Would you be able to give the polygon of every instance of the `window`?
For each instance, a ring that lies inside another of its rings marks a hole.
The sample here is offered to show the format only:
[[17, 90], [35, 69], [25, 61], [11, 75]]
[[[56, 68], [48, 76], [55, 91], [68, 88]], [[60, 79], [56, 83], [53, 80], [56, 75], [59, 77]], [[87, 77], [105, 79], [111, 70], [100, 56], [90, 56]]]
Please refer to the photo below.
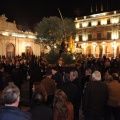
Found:
[[101, 25], [100, 22], [101, 21], [98, 21], [98, 25]]
[[110, 24], [110, 19], [108, 19], [107, 24]]
[[107, 32], [107, 40], [110, 40], [111, 38], [111, 32]]
[[89, 41], [92, 40], [92, 34], [88, 34], [88, 39]]
[[97, 39], [100, 40], [101, 40], [101, 33], [97, 33]]
[[79, 41], [82, 41], [82, 35], [79, 35]]

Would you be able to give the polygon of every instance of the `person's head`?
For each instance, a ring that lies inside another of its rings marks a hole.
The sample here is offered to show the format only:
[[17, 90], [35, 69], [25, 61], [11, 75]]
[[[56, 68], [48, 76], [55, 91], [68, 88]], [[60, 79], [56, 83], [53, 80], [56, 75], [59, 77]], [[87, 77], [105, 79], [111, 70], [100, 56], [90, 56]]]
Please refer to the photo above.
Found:
[[63, 75], [63, 81], [65, 82], [70, 81], [70, 75], [66, 73], [66, 74]]
[[112, 76], [113, 80], [115, 80], [119, 81], [119, 74], [117, 73], [113, 73]]
[[47, 93], [43, 85], [39, 82], [35, 82], [33, 85], [32, 92], [33, 90], [33, 94], [35, 92], [39, 92], [43, 93], [43, 94], [45, 98], [46, 101], [47, 99]]
[[67, 104], [68, 100], [66, 95], [62, 90], [58, 89], [55, 91], [55, 92], [53, 104], [54, 108], [56, 108], [56, 109], [58, 112], [58, 116], [61, 118], [67, 118], [68, 116], [68, 111]]
[[90, 68], [87, 68], [85, 71], [85, 75], [91, 75], [92, 71]]
[[3, 66], [0, 66], [0, 71], [2, 72], [6, 71], [5, 70]]
[[20, 65], [20, 62], [18, 61], [16, 61], [16, 67], [17, 69]]
[[51, 78], [52, 77], [52, 73], [48, 72], [50, 73], [48, 73], [44, 76], [47, 77]]
[[37, 91], [33, 93], [32, 98], [32, 102], [35, 104], [40, 104], [45, 102], [45, 97], [43, 93], [41, 92], [39, 92]]
[[110, 74], [106, 73], [104, 77], [104, 81], [106, 82], [110, 82], [114, 79], [113, 78]]
[[20, 99], [20, 91], [18, 87], [13, 84], [9, 84], [6, 88], [5, 87], [2, 93], [2, 97], [3, 101], [6, 106], [14, 106], [18, 107]]
[[98, 71], [94, 71], [92, 74], [92, 81], [100, 81], [101, 79], [101, 73]]
[[57, 67], [53, 67], [51, 70], [51, 71], [53, 75], [58, 71]]
[[78, 72], [74, 70], [70, 72], [70, 80], [72, 81], [77, 78], [78, 78]]

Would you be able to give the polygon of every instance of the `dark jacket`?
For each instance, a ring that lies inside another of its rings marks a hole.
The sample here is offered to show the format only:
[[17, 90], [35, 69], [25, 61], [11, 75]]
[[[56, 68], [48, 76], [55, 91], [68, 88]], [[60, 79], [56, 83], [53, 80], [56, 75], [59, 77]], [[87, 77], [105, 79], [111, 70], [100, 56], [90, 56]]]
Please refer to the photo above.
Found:
[[53, 81], [54, 80], [56, 81], [54, 82], [58, 85], [56, 85], [58, 89], [59, 89], [59, 88], [62, 84], [63, 83], [63, 79], [61, 73], [57, 72], [52, 76]]
[[88, 114], [88, 113], [92, 115], [103, 115], [105, 106], [106, 106], [108, 98], [108, 89], [106, 84], [101, 82], [102, 81], [90, 81], [92, 82], [88, 82], [85, 88], [83, 95], [83, 110], [84, 114]]
[[29, 112], [30, 112], [32, 116], [32, 120], [53, 120], [53, 113], [52, 108], [49, 107], [43, 104], [36, 104], [35, 106], [35, 104], [30, 108]]
[[77, 97], [77, 90], [78, 92], [77, 86], [72, 83], [71, 81], [66, 81], [68, 82], [64, 82], [60, 88], [62, 90], [65, 92], [68, 98], [69, 102], [72, 102], [73, 105], [76, 103], [78, 95]]
[[19, 109], [20, 108], [9, 106], [1, 106], [0, 109], [0, 120], [32, 120], [31, 116], [28, 112], [24, 112]]

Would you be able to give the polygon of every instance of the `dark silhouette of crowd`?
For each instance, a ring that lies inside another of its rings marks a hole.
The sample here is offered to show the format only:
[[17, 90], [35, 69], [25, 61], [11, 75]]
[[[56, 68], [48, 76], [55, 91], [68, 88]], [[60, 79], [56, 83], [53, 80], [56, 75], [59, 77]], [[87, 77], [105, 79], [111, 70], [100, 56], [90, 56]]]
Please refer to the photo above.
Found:
[[[1, 101], [0, 110], [0, 120], [7, 120], [11, 117], [16, 120], [59, 120], [80, 120], [82, 115], [85, 120], [120, 120], [120, 76], [119, 78], [120, 70], [120, 58], [112, 58], [110, 59], [105, 56], [101, 58], [88, 57], [84, 56], [78, 56], [74, 65], [70, 66], [64, 66], [64, 60], [60, 58], [56, 64], [57, 65], [49, 66], [47, 61], [44, 57], [31, 55], [33, 56], [17, 56], [13, 58], [9, 58], [1, 57], [0, 60], [0, 94], [1, 98], [0, 103]], [[21, 86], [28, 81], [29, 84], [29, 100], [23, 104], [22, 99], [20, 101], [20, 96], [22, 91]], [[24, 113], [19, 106], [26, 105], [30, 109]], [[15, 113], [16, 111], [19, 117], [18, 119]]]

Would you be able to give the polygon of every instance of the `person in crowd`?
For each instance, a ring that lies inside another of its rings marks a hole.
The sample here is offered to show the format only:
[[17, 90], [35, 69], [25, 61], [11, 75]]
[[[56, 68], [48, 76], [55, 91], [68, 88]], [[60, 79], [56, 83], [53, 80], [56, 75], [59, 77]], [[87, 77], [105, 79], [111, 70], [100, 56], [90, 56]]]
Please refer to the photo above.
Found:
[[89, 68], [88, 67], [85, 71], [85, 75], [81, 80], [81, 91], [83, 92], [84, 85], [88, 82], [90, 81], [91, 77], [92, 70]]
[[2, 77], [2, 68], [4, 67], [0, 66], [0, 91], [2, 91], [4, 87]]
[[78, 77], [78, 72], [74, 70], [73, 69], [70, 73], [70, 79], [73, 84], [77, 86], [77, 97], [74, 107], [74, 120], [79, 120], [79, 111], [81, 104], [81, 85], [80, 81]]
[[114, 118], [114, 120], [120, 120], [120, 86], [119, 75], [117, 72], [112, 74], [112, 79], [113, 77], [112, 81], [107, 83], [109, 94], [109, 98], [107, 104], [105, 118], [105, 120], [111, 120], [112, 115]]
[[56, 90], [54, 98], [53, 107], [54, 115], [53, 120], [73, 120], [74, 115], [74, 111], [73, 106], [71, 102], [68, 102], [67, 96], [66, 95], [62, 90], [58, 89], [59, 90]]
[[112, 82], [113, 80], [112, 74], [111, 76], [108, 72], [106, 72], [104, 78], [103, 77], [103, 82], [108, 83]]
[[83, 98], [82, 103], [83, 113], [85, 117], [85, 120], [103, 120], [104, 110], [105, 112], [105, 107], [107, 103], [108, 99], [108, 89], [106, 84], [101, 81], [101, 73], [99, 71], [95, 71], [92, 73], [92, 77], [91, 82], [88, 82], [84, 88]]
[[45, 100], [46, 98], [45, 97], [47, 96], [44, 96], [43, 92], [37, 91], [35, 91], [32, 96], [32, 104], [29, 110], [27, 111], [30, 112], [32, 116], [32, 120], [53, 120], [53, 112], [52, 108], [48, 106], [45, 104]]
[[52, 105], [53, 103], [54, 94], [56, 89], [56, 85], [54, 80], [52, 78], [51, 80], [52, 74], [51, 73], [47, 73], [45, 78], [42, 80], [41, 79], [41, 83], [44, 87], [47, 93], [47, 103], [48, 105]]
[[11, 84], [9, 85], [5, 88], [4, 89], [2, 93], [2, 99], [4, 103], [4, 106], [0, 106], [0, 120], [11, 120], [9, 119], [14, 120], [32, 120], [31, 116], [32, 115], [27, 112], [24, 112], [19, 109], [18, 107], [20, 100], [20, 91], [18, 87], [12, 84]]
[[45, 101], [47, 101], [47, 93], [44, 87], [41, 83], [42, 82], [35, 82], [33, 85], [32, 89], [32, 93], [37, 92], [42, 92], [45, 97]]
[[81, 71], [81, 67], [82, 65], [81, 64], [77, 64], [75, 69], [78, 73], [78, 78], [81, 79], [83, 77]]
[[56, 65], [56, 67], [58, 71], [59, 72], [60, 72], [63, 77], [65, 70], [63, 65], [64, 63], [62, 58], [60, 59], [59, 59]]
[[31, 99], [32, 95], [32, 89], [34, 82], [40, 82], [40, 72], [35, 66], [33, 61], [31, 59], [30, 63], [29, 74], [30, 77], [29, 82], [29, 99]]
[[60, 85], [61, 86], [63, 82], [62, 74], [59, 72], [58, 71], [56, 67], [54, 67], [51, 69], [52, 75], [52, 79], [55, 80], [56, 86], [59, 90]]
[[16, 61], [16, 69], [15, 67], [12, 71], [12, 79], [15, 85], [19, 87], [18, 88], [20, 89], [21, 92], [21, 86], [23, 82], [23, 72], [21, 68], [20, 67], [20, 62], [18, 61]]
[[75, 108], [76, 102], [78, 100], [78, 96], [77, 92], [78, 94], [78, 90], [77, 86], [72, 83], [70, 79], [70, 75], [66, 73], [66, 74], [63, 75], [63, 80], [65, 82], [61, 85], [60, 89], [65, 92], [66, 96], [67, 94], [68, 101], [72, 103], [74, 108]]

